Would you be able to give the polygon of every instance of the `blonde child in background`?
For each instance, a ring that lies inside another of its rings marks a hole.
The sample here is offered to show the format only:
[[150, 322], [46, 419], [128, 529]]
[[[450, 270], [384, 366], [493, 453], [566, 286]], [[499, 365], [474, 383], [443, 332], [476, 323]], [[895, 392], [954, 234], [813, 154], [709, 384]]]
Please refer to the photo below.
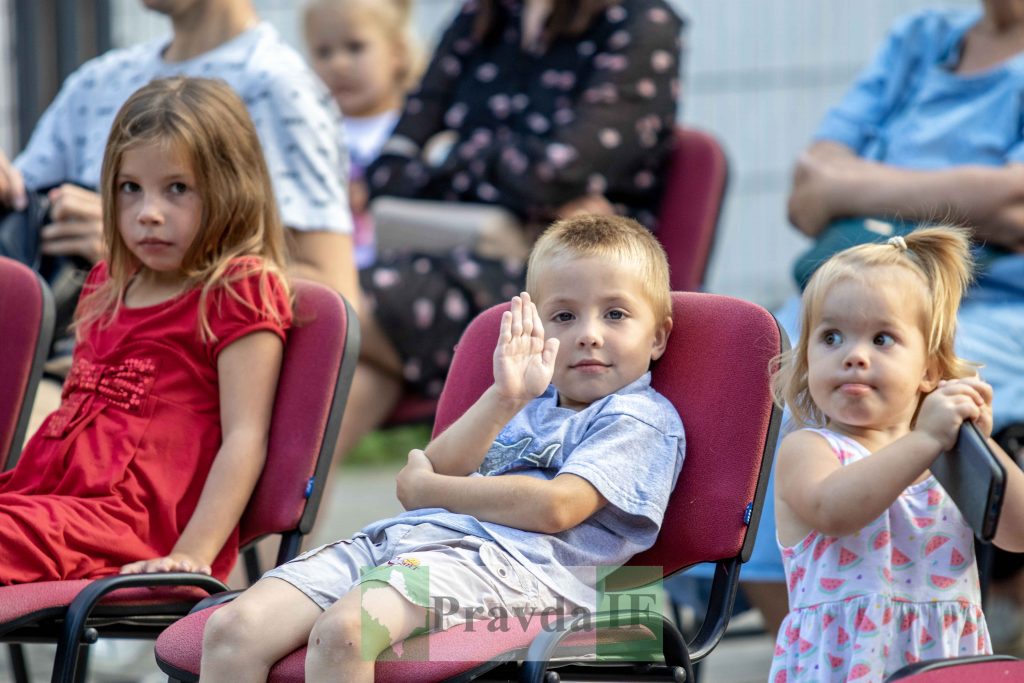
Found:
[[373, 162], [398, 121], [406, 94], [419, 79], [421, 59], [412, 34], [411, 17], [412, 0], [312, 0], [305, 8], [305, 37], [314, 70], [327, 86], [344, 114], [343, 126], [350, 155], [349, 201], [355, 222], [356, 262], [361, 269], [373, 262], [375, 253], [372, 223], [367, 209], [368, 193], [363, 176], [365, 169]]
[[[777, 399], [790, 407], [796, 424], [805, 425], [782, 440], [777, 463], [776, 522], [788, 585], [790, 610], [778, 635], [769, 681], [881, 681], [900, 667], [919, 660], [987, 653], [992, 651], [981, 606], [972, 530], [928, 469], [939, 453], [953, 447], [963, 420], [972, 420], [985, 436], [990, 437], [992, 390], [953, 350], [957, 310], [972, 269], [967, 231], [953, 228], [928, 228], [879, 244], [864, 245], [845, 250], [827, 261], [814, 275], [803, 294], [802, 335], [797, 347], [783, 356], [773, 383]], [[1001, 548], [1024, 551], [1024, 475], [990, 438], [989, 444], [1007, 467], [1008, 489], [995, 541]]]
[[284, 236], [257, 133], [242, 101], [226, 83], [206, 79], [174, 78], [150, 82], [127, 100], [114, 119], [102, 166], [103, 234], [108, 256], [89, 273], [76, 316], [77, 342], [59, 408], [49, 415], [25, 448], [16, 468], [0, 475], [0, 584], [98, 577], [119, 572], [195, 571], [225, 579], [237, 556], [237, 524], [262, 469], [273, 402], [291, 310], [287, 283], [283, 276]]

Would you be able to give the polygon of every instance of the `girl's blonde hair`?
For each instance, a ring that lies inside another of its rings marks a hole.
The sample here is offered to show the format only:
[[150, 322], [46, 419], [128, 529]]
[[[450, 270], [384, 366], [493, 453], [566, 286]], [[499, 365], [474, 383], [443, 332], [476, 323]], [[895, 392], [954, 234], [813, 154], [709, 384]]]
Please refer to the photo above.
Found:
[[[922, 332], [926, 340], [926, 352], [941, 378], [959, 378], [975, 374], [976, 366], [956, 356], [954, 349], [956, 318], [962, 296], [972, 277], [973, 261], [970, 251], [969, 231], [947, 225], [915, 230], [904, 237], [894, 237], [886, 243], [863, 244], [839, 252], [823, 263], [811, 278], [802, 296], [801, 333], [796, 347], [782, 354], [773, 361], [772, 389], [776, 403], [788, 405], [797, 425], [825, 426], [826, 417], [814, 403], [808, 387], [808, 344], [825, 298], [833, 286], [841, 280], [867, 281], [866, 269], [878, 267], [900, 267], [914, 275], [924, 288], [917, 288], [922, 310]], [[916, 296], [907, 289], [904, 296]]]
[[312, 10], [319, 8], [343, 8], [347, 6], [356, 6], [370, 13], [384, 29], [384, 33], [399, 45], [406, 60], [399, 76], [399, 87], [405, 94], [417, 85], [425, 67], [425, 55], [415, 35], [412, 25], [412, 14], [413, 0], [310, 0], [305, 6], [304, 17], [307, 27], [312, 15]]
[[594, 256], [627, 264], [636, 269], [642, 283], [643, 292], [658, 321], [671, 317], [672, 311], [668, 261], [664, 249], [650, 231], [634, 220], [620, 216], [582, 215], [556, 221], [539, 237], [530, 254], [526, 276], [526, 289], [532, 296], [536, 296], [539, 273], [554, 259], [564, 256], [575, 258]]
[[[242, 99], [223, 81], [210, 79], [178, 77], [151, 81], [128, 98], [115, 117], [106, 147], [101, 172], [104, 240], [109, 251], [107, 281], [86, 292], [75, 318], [79, 337], [90, 324], [111, 320], [123, 302], [126, 286], [142, 265], [125, 243], [118, 228], [118, 178], [125, 151], [154, 143], [183, 155], [190, 163], [202, 205], [201, 222], [194, 241], [185, 254], [181, 266], [186, 288], [201, 286], [198, 327], [203, 341], [214, 340], [205, 305], [212, 289], [258, 271], [263, 301], [272, 301], [268, 275], [275, 274], [288, 292], [287, 280], [283, 275], [285, 256], [284, 234], [259, 138]], [[251, 269], [233, 268], [226, 274], [232, 259], [254, 255]], [[281, 323], [274, 308], [267, 305], [265, 313]]]

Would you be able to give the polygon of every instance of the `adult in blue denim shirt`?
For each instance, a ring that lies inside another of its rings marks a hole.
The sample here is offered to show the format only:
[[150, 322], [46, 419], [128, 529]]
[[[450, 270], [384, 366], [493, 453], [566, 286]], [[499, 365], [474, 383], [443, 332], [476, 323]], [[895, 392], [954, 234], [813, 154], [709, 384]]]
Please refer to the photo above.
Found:
[[[958, 355], [985, 364], [980, 373], [995, 389], [994, 415], [995, 431], [1024, 420], [1024, 0], [984, 0], [979, 8], [920, 11], [897, 22], [875, 58], [839, 103], [827, 113], [810, 146], [797, 160], [788, 207], [790, 222], [805, 235], [817, 238], [834, 220], [867, 217], [915, 222], [953, 222], [970, 226], [976, 239], [999, 252], [966, 296], [959, 316]], [[781, 583], [753, 587], [752, 596], [771, 615], [785, 604], [781, 559], [775, 546], [773, 522], [762, 523], [751, 567], [744, 567], [744, 578]], [[793, 341], [798, 336], [799, 299], [793, 298], [777, 314]], [[770, 509], [763, 519], [773, 520]]]

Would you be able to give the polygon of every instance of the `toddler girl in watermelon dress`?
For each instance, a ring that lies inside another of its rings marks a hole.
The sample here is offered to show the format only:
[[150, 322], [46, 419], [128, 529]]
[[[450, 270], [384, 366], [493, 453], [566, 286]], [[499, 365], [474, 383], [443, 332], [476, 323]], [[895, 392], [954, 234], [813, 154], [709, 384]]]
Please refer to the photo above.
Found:
[[[804, 681], [816, 683], [853, 680], [879, 683], [906, 664], [922, 660], [990, 653], [991, 647], [982, 610], [972, 531], [951, 499], [927, 470], [938, 454], [953, 447], [963, 420], [971, 420], [987, 438], [991, 432], [992, 388], [978, 377], [975, 367], [954, 355], [955, 315], [972, 266], [966, 231], [937, 227], [842, 251], [819, 268], [804, 292], [800, 344], [782, 356], [772, 382], [777, 402], [788, 404], [798, 428], [783, 438], [777, 458], [776, 524], [788, 585], [790, 610], [778, 634], [769, 680], [773, 683]], [[1016, 551], [1024, 550], [1024, 474], [989, 437], [989, 444], [1006, 466], [1009, 484], [995, 544]]]

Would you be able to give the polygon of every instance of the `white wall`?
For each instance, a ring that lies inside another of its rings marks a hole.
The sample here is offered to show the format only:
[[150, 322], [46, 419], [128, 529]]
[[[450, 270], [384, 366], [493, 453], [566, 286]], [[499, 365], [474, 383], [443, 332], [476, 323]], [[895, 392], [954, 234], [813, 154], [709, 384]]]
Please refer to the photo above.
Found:
[[[709, 290], [748, 298], [772, 307], [793, 290], [788, 272], [793, 258], [804, 246], [804, 239], [785, 223], [785, 201], [793, 159], [804, 146], [828, 105], [836, 101], [876, 48], [893, 19], [914, 9], [938, 3], [918, 0], [668, 0], [689, 18], [682, 122], [713, 132], [722, 140], [731, 163], [730, 186], [708, 282]], [[167, 30], [166, 20], [142, 9], [138, 0], [113, 0], [113, 41], [120, 46], [160, 35]], [[300, 3], [287, 0], [254, 0], [262, 16], [276, 25], [289, 42], [301, 47]], [[425, 44], [429, 46], [460, 0], [418, 0], [416, 23]], [[9, 150], [12, 139], [13, 104], [9, 68], [0, 67], [0, 145]], [[9, 35], [3, 24], [10, 0], [0, 0], [0, 55], [10, 54]], [[975, 5], [975, 0], [945, 0], [947, 5]]]

